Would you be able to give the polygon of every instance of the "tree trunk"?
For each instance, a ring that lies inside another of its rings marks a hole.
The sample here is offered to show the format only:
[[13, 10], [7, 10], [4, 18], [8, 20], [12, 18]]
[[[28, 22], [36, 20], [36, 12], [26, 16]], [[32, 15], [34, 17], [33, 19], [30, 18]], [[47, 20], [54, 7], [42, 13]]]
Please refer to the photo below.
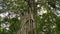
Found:
[[36, 33], [35, 29], [35, 25], [34, 16], [35, 7], [34, 9], [35, 4], [34, 6], [34, 0], [30, 0], [26, 2], [28, 2], [28, 10], [27, 8], [28, 11], [22, 13], [25, 15], [21, 16], [21, 23], [20, 28], [17, 34], [36, 34], [35, 31]]

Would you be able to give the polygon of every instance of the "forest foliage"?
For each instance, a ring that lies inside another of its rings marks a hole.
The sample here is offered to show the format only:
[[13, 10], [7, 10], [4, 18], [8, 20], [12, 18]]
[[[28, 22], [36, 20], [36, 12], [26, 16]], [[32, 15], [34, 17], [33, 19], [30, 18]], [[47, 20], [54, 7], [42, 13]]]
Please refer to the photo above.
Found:
[[[35, 17], [35, 23], [36, 23], [36, 32], [37, 34], [43, 34], [44, 33], [44, 34], [60, 34], [60, 0], [31, 0], [31, 1], [35, 1], [35, 5], [36, 5], [37, 13], [35, 14], [37, 16]], [[27, 11], [27, 8], [28, 8], [28, 2], [29, 2], [29, 0], [2, 0], [0, 1], [0, 7], [1, 9], [0, 9], [0, 34], [16, 34], [18, 30], [20, 29], [20, 24], [21, 24], [21, 21], [20, 18], [22, 15], [25, 15], [23, 13]], [[6, 15], [4, 15], [5, 14], [7, 13], [8, 15], [6, 16]], [[1, 16], [1, 14], [3, 14], [3, 16]], [[44, 13], [44, 11], [47, 11]], [[2, 8], [1, 7], [2, 7]], [[4, 16], [4, 17], [3, 17]]]

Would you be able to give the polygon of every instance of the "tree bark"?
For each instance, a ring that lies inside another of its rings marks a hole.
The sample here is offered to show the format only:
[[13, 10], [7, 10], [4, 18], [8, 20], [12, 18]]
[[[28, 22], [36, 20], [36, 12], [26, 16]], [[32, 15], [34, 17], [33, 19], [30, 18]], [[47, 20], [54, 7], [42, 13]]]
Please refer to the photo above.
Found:
[[34, 0], [30, 0], [26, 2], [28, 2], [28, 9], [27, 10], [29, 11], [23, 12], [24, 14], [25, 15], [21, 16], [21, 23], [19, 31], [18, 30], [17, 34], [36, 34], [35, 27], [34, 15], [35, 11], [34, 13], [35, 9]]

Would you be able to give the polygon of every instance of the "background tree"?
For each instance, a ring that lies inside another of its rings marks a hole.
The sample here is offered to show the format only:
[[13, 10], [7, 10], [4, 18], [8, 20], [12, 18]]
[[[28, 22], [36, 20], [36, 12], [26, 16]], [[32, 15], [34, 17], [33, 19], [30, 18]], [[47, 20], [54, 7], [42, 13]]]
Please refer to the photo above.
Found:
[[60, 27], [59, 29], [60, 23], [59, 24], [60, 21], [60, 13], [59, 15], [60, 8], [60, 0], [1, 0], [0, 3], [0, 34], [60, 34], [59, 31], [60, 33]]

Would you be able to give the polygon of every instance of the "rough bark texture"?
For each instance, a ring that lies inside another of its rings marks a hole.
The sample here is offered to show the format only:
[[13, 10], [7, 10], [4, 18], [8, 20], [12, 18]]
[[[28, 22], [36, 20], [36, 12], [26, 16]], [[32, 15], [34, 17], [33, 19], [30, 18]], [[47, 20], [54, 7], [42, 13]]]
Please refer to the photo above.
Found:
[[20, 28], [17, 34], [36, 34], [35, 31], [35, 26], [34, 17], [34, 13], [35, 9], [34, 0], [30, 0], [26, 2], [28, 2], [28, 9], [27, 10], [29, 11], [24, 12], [24, 14], [25, 15], [21, 16], [21, 23]]

